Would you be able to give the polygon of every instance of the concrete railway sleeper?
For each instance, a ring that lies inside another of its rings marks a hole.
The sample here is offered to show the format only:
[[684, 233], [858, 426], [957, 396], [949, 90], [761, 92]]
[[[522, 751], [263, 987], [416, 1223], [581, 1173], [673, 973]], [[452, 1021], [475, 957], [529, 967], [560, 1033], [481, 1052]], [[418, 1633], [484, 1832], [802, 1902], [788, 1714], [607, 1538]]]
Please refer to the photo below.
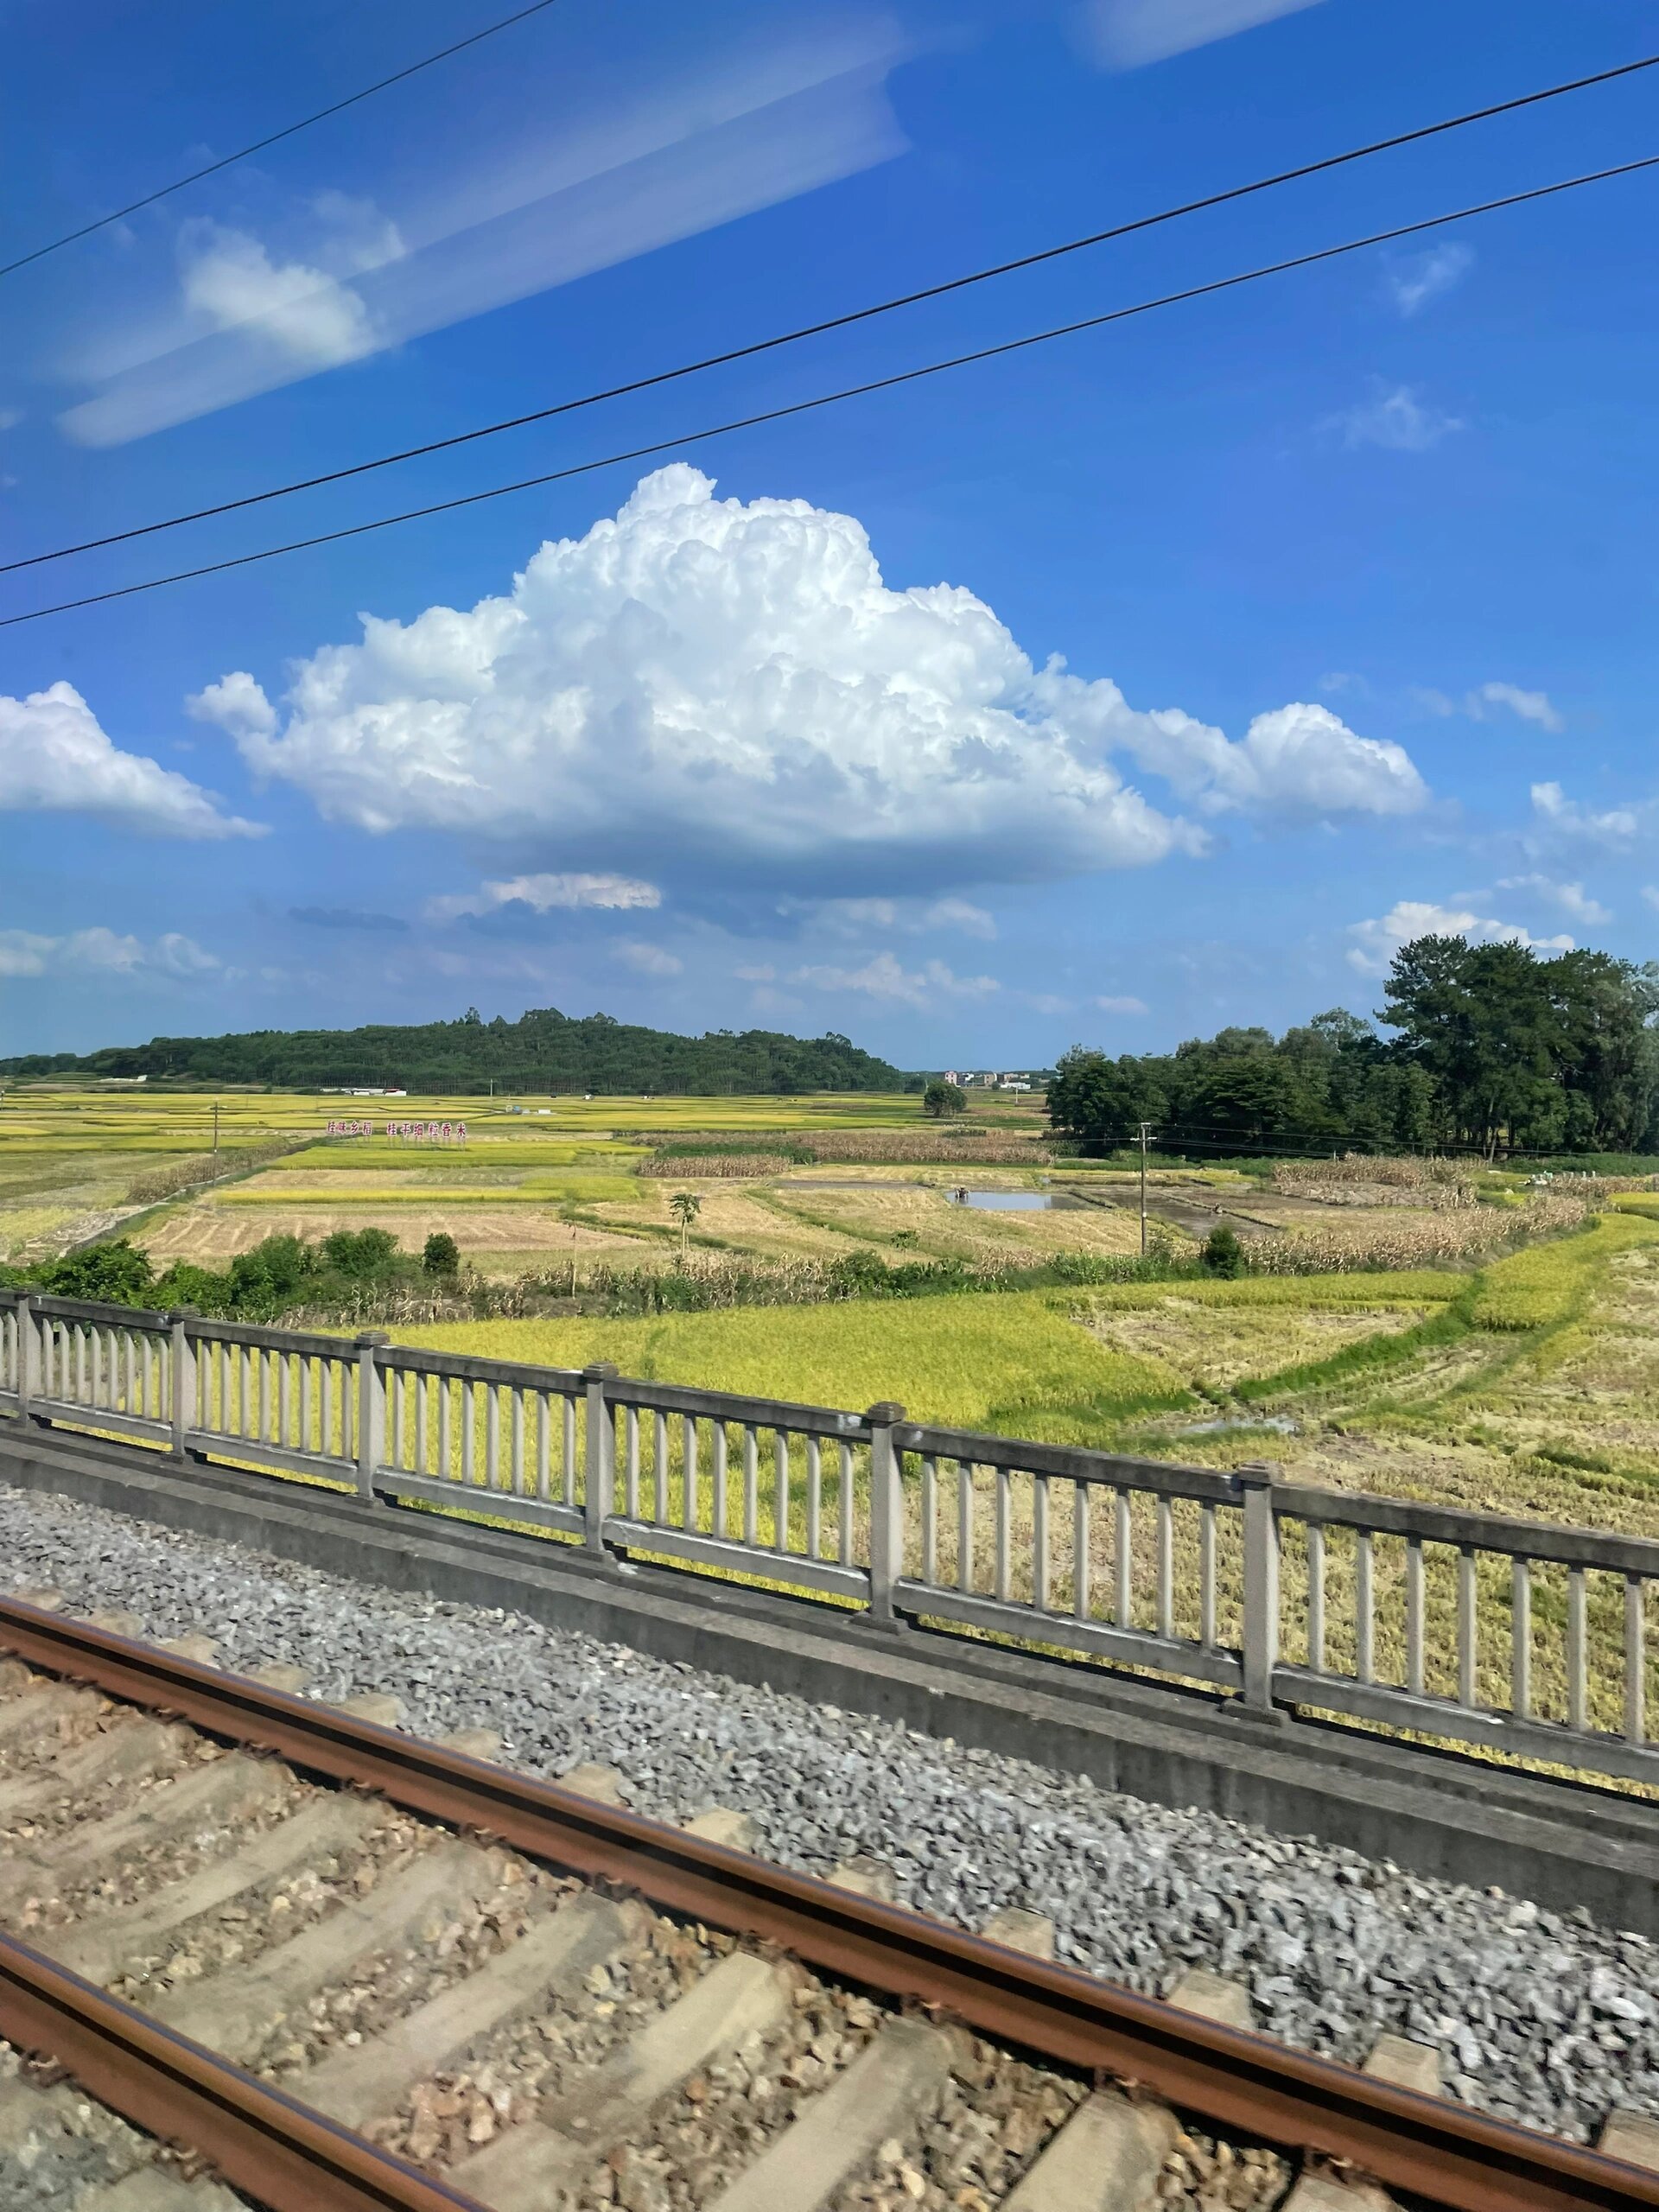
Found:
[[134, 1643], [131, 1616], [94, 1625], [13, 1600], [0, 1608], [0, 2035], [67, 2069], [81, 2090], [37, 2087], [0, 2061], [0, 2198], [10, 2160], [64, 2133], [84, 2091], [162, 2141], [184, 2143], [218, 2177], [138, 2151], [57, 2199], [66, 2212], [226, 2212], [228, 2186], [279, 2212], [482, 2207], [486, 2211], [822, 2212], [920, 2205], [925, 2212], [1141, 2212], [1185, 2201], [1263, 2212], [1375, 2212], [1388, 2190], [1464, 2212], [1561, 2212], [1659, 2206], [1659, 2129], [1614, 2114], [1598, 2152], [1509, 2126], [1440, 2099], [1432, 2051], [1385, 2037], [1363, 2071], [1294, 2053], [1251, 2033], [1244, 1990], [1195, 1973], [1162, 2004], [1055, 1965], [1048, 1923], [1010, 1912], [982, 1939], [893, 1907], [880, 1866], [857, 1861], [821, 1883], [753, 1859], [739, 1815], [715, 1810], [677, 1830], [627, 1812], [608, 1770], [576, 1769], [556, 1786], [488, 1762], [496, 1746], [478, 1731], [443, 1745], [400, 1736], [391, 1700], [310, 1704], [290, 1669], [258, 1680], [219, 1673], [200, 1639], [168, 1649]]

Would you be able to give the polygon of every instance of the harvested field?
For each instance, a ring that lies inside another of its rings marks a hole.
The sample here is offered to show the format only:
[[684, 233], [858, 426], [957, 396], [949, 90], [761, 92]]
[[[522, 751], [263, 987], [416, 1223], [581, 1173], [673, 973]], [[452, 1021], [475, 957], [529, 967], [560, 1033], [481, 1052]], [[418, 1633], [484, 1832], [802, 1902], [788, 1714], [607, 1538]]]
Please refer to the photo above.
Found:
[[214, 1266], [252, 1248], [277, 1229], [314, 1243], [338, 1230], [389, 1226], [403, 1248], [417, 1253], [428, 1235], [442, 1230], [454, 1237], [470, 1260], [489, 1272], [495, 1272], [494, 1255], [529, 1255], [527, 1265], [543, 1265], [548, 1255], [578, 1251], [639, 1251], [638, 1244], [619, 1231], [569, 1223], [551, 1208], [518, 1207], [487, 1210], [459, 1205], [399, 1206], [394, 1214], [372, 1205], [296, 1207], [276, 1220], [263, 1210], [206, 1205], [181, 1210], [144, 1228], [139, 1240], [159, 1268], [177, 1258]]
[[[1058, 1211], [982, 1212], [951, 1202], [950, 1177], [942, 1177], [931, 1186], [895, 1180], [883, 1183], [809, 1185], [799, 1180], [773, 1185], [768, 1201], [779, 1214], [843, 1235], [890, 1245], [897, 1236], [926, 1255], [975, 1259], [1039, 1259], [1060, 1252], [1127, 1253], [1139, 1250], [1139, 1216], [1103, 1205]], [[1020, 1191], [1029, 1185], [1010, 1175], [999, 1179], [975, 1176], [972, 1187]]]
[[1183, 1375], [1193, 1388], [1224, 1391], [1243, 1378], [1325, 1357], [1343, 1345], [1365, 1338], [1403, 1332], [1422, 1318], [1426, 1307], [1405, 1306], [1389, 1309], [1361, 1306], [1297, 1310], [1281, 1307], [1204, 1305], [1179, 1294], [1184, 1286], [1172, 1286], [1168, 1295], [1136, 1311], [1090, 1307], [1087, 1322], [1092, 1332], [1114, 1349], [1154, 1358]]

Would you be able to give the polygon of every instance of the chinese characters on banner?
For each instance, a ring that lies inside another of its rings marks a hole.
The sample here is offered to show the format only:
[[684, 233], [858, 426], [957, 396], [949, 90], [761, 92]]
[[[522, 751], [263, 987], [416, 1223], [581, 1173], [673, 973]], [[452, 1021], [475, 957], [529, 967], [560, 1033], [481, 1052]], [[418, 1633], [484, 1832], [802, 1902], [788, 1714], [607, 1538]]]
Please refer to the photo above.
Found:
[[[385, 1127], [385, 1138], [395, 1141], [465, 1144], [468, 1138], [465, 1122], [410, 1121], [388, 1121]], [[334, 1120], [327, 1123], [325, 1134], [327, 1137], [368, 1138], [374, 1135], [372, 1121]]]

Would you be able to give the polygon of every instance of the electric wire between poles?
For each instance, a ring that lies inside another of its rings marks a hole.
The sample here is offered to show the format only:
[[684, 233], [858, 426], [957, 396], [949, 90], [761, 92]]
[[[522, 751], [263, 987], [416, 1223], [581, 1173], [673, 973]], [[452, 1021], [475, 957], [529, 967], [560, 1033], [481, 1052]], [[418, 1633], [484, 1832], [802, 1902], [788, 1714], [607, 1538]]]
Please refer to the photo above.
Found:
[[808, 413], [1127, 320], [1484, 214], [1543, 200], [1576, 188], [1659, 167], [1658, 154], [1414, 221], [1097, 315], [844, 388], [503, 485], [66, 601], [0, 618], [0, 629], [108, 602], [448, 512]]
[[829, 318], [584, 395], [363, 461], [0, 565], [0, 575], [113, 545], [345, 480], [639, 393], [942, 297], [1413, 143], [1659, 66], [1658, 54], [1590, 75], [1567, 81], [1300, 165]]

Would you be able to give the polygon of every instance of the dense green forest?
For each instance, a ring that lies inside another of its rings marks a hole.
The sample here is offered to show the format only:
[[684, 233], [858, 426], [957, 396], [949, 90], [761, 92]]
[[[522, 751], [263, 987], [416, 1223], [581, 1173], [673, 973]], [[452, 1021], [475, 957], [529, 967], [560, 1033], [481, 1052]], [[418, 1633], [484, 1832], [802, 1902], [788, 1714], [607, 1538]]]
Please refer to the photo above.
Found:
[[22, 1076], [149, 1077], [207, 1084], [264, 1084], [296, 1088], [363, 1084], [448, 1095], [519, 1090], [543, 1093], [728, 1095], [919, 1090], [922, 1084], [833, 1033], [810, 1041], [765, 1031], [714, 1032], [693, 1038], [620, 1023], [601, 1013], [575, 1020], [550, 1008], [527, 1011], [518, 1021], [485, 1020], [471, 1007], [457, 1020], [410, 1027], [372, 1026], [347, 1031], [264, 1031], [213, 1038], [157, 1038], [141, 1046], [106, 1048], [86, 1055], [32, 1055], [0, 1061], [0, 1073]]
[[1471, 945], [1459, 937], [1425, 937], [1400, 949], [1386, 982], [1376, 1027], [1343, 1009], [1324, 1014], [1275, 1039], [1266, 1028], [1233, 1027], [1161, 1056], [1112, 1058], [1079, 1046], [1063, 1057], [1048, 1091], [1049, 1116], [1058, 1132], [1110, 1147], [1134, 1141], [1143, 1121], [1160, 1150], [1198, 1154], [1339, 1148], [1554, 1153], [1651, 1153], [1659, 1147], [1659, 965], [1636, 966], [1597, 951], [1574, 950], [1545, 960], [1514, 943]]

